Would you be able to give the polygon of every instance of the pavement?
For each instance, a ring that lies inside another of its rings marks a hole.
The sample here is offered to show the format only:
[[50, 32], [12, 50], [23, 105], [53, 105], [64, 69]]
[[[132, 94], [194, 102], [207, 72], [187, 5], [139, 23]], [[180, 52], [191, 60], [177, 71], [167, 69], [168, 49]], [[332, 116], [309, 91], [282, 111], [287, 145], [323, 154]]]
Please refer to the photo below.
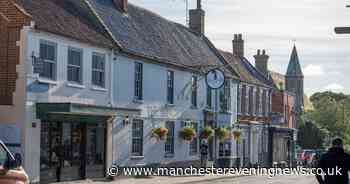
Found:
[[58, 184], [200, 184], [210, 184], [214, 183], [219, 184], [296, 184], [294, 183], [301, 184], [318, 184], [314, 176], [276, 176], [272, 177], [264, 176], [176, 176], [178, 177], [172, 176], [170, 177], [163, 176], [159, 177], [139, 178], [133, 178], [129, 177], [125, 178], [118, 178], [113, 181], [99, 180], [86, 180], [70, 182], [62, 182]]

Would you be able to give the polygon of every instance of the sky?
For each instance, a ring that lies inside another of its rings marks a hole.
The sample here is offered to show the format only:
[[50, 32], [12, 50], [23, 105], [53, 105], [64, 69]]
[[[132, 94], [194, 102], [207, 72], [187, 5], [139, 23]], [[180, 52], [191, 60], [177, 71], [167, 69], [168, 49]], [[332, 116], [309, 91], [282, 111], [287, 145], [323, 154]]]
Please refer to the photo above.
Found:
[[[267, 53], [270, 57], [269, 62], [269, 69], [282, 73], [286, 73], [290, 55], [294, 42], [298, 51], [300, 63], [304, 74], [305, 79], [304, 83], [305, 93], [309, 96], [316, 92], [323, 91], [328, 91], [341, 92], [350, 94], [350, 35], [338, 35], [334, 33], [334, 27], [339, 26], [350, 26], [350, 8], [344, 8], [350, 1], [338, 0], [202, 0], [202, 6], [206, 13], [205, 20], [205, 34], [218, 48], [232, 52], [232, 43], [233, 35], [237, 33], [242, 33], [245, 40], [245, 56], [254, 64], [253, 56], [257, 49], [266, 49]], [[185, 0], [129, 0], [134, 4], [145, 8], [157, 13], [166, 18], [179, 23], [186, 24], [186, 5]], [[189, 0], [189, 8], [195, 8], [196, 0]]]

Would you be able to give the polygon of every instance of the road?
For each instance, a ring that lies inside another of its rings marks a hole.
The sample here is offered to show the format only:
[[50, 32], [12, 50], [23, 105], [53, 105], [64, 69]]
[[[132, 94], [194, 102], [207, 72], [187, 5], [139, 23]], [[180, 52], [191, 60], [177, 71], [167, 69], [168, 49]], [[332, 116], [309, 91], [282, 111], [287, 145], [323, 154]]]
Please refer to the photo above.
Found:
[[246, 176], [244, 177], [230, 178], [204, 182], [199, 182], [197, 183], [206, 184], [213, 184], [211, 183], [220, 184], [318, 184], [314, 176], [278, 176], [270, 178], [269, 177], [255, 176], [250, 176], [248, 177]]

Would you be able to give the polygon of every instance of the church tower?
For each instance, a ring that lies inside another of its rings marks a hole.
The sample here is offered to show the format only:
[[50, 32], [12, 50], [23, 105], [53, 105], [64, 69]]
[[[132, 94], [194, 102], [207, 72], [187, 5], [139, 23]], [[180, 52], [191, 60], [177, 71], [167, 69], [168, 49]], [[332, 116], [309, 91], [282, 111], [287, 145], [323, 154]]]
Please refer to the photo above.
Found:
[[304, 105], [304, 78], [299, 61], [297, 50], [295, 44], [294, 46], [291, 55], [285, 79], [286, 86], [286, 90], [295, 94], [296, 96], [296, 102], [295, 100], [297, 114], [298, 113], [299, 115], [302, 111], [303, 113]]

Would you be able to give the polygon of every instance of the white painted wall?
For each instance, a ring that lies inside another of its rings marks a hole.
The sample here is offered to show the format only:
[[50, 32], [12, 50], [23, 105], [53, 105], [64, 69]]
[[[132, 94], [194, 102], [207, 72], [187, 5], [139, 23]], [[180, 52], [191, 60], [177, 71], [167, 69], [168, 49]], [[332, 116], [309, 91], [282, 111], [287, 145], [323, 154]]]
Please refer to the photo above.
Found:
[[[136, 108], [141, 110], [141, 117], [130, 117], [134, 118], [144, 119], [144, 157], [136, 159], [130, 155], [131, 143], [131, 125], [125, 126], [122, 125], [123, 116], [114, 122], [114, 131], [115, 133], [113, 138], [114, 148], [113, 160], [116, 165], [130, 165], [177, 162], [187, 160], [198, 160], [199, 156], [193, 156], [189, 154], [189, 145], [178, 137], [178, 133], [182, 128], [181, 121], [188, 120], [194, 121], [199, 123], [203, 127], [203, 110], [206, 106], [206, 84], [203, 76], [198, 76], [198, 108], [191, 108], [191, 78], [193, 74], [192, 72], [172, 68], [165, 66], [125, 57], [120, 55], [113, 64], [113, 69], [114, 73], [113, 80], [113, 95], [114, 103], [121, 107]], [[175, 153], [173, 158], [165, 158], [164, 146], [164, 142], [154, 142], [151, 138], [151, 129], [163, 126], [166, 121], [175, 121]], [[218, 118], [221, 126], [229, 126], [237, 120], [237, 91], [238, 81], [232, 81], [231, 88], [231, 113], [225, 114], [220, 114]], [[139, 62], [143, 63], [143, 103], [138, 103], [134, 101], [134, 74], [135, 62]], [[167, 93], [167, 73], [168, 69], [174, 71], [174, 106], [168, 106], [166, 101]]]
[[[24, 143], [25, 150], [24, 153], [24, 166], [29, 175], [32, 182], [38, 182], [40, 178], [40, 120], [36, 118], [35, 104], [39, 102], [57, 102], [62, 103], [69, 102], [74, 103], [98, 105], [105, 106], [109, 106], [110, 102], [110, 91], [109, 87], [110, 81], [110, 72], [109, 68], [111, 57], [111, 50], [97, 47], [82, 43], [59, 36], [35, 30], [30, 30], [26, 36], [25, 50], [23, 59], [26, 66], [25, 75], [27, 79], [26, 85], [27, 87], [25, 111], [25, 116]], [[55, 81], [44, 79], [33, 73], [32, 60], [31, 58], [33, 51], [36, 56], [39, 56], [40, 40], [44, 40], [56, 43], [57, 45], [57, 77]], [[83, 81], [82, 85], [70, 85], [67, 81], [67, 61], [68, 47], [83, 48]], [[92, 53], [94, 52], [105, 54], [106, 58], [106, 74], [105, 84], [106, 88], [102, 89], [96, 87], [91, 84]], [[36, 91], [37, 89], [41, 88], [45, 89], [47, 86], [47, 90]], [[32, 123], [36, 123], [36, 127], [32, 127]], [[41, 86], [38, 86], [38, 82], [40, 82]], [[35, 89], [35, 91], [31, 90], [28, 88]]]
[[[120, 165], [127, 165], [160, 163], [164, 164], [178, 161], [199, 160], [198, 155], [189, 155], [189, 144], [179, 138], [178, 132], [182, 127], [182, 121], [189, 120], [198, 122], [201, 127], [203, 123], [203, 110], [206, 105], [206, 85], [203, 76], [198, 76], [198, 108], [191, 108], [191, 78], [193, 73], [152, 63], [142, 61], [119, 55], [113, 55], [111, 50], [93, 46], [63, 37], [48, 33], [34, 30], [28, 28], [23, 34], [23, 40], [21, 40], [21, 56], [22, 70], [19, 70], [22, 82], [17, 83], [18, 87], [22, 92], [22, 101], [15, 106], [16, 111], [1, 111], [2, 112], [10, 112], [5, 116], [10, 119], [9, 123], [19, 124], [23, 125], [24, 165], [32, 181], [37, 183], [40, 179], [40, 120], [36, 119], [35, 102], [66, 102], [86, 104], [132, 108], [141, 110], [141, 117], [129, 117], [144, 119], [144, 159], [135, 159], [130, 156], [131, 144], [131, 124], [123, 127], [121, 122], [124, 117], [117, 117], [113, 125], [113, 162]], [[31, 56], [33, 52], [37, 57], [39, 54], [40, 39], [57, 43], [57, 77], [55, 81], [39, 78], [38, 74], [33, 74], [32, 60]], [[83, 85], [70, 85], [67, 81], [67, 59], [68, 47], [83, 48]], [[150, 138], [152, 128], [163, 126], [166, 121], [175, 121], [175, 155], [171, 158], [164, 158], [164, 142], [156, 142]], [[91, 73], [92, 52], [98, 52], [106, 55], [106, 84], [104, 89], [94, 87], [91, 83]], [[143, 72], [144, 76], [143, 87], [143, 103], [134, 103], [134, 63], [136, 62], [143, 62]], [[231, 85], [231, 113], [219, 115], [219, 121], [226, 126], [236, 122], [237, 102], [237, 82], [233, 81]], [[174, 71], [175, 104], [171, 106], [166, 104], [166, 82], [168, 69]], [[43, 89], [35, 92], [31, 89]], [[23, 117], [22, 121], [14, 117]], [[39, 81], [42, 86], [36, 86]], [[17, 110], [23, 107], [22, 112]]]
[[[122, 117], [115, 122], [115, 126], [114, 143], [115, 147], [114, 154], [114, 162], [119, 165], [130, 165], [175, 162], [175, 161], [196, 160], [200, 158], [197, 156], [191, 156], [189, 153], [189, 144], [179, 138], [178, 131], [182, 129], [182, 125], [181, 121], [190, 120], [203, 124], [203, 109], [206, 104], [206, 91], [205, 80], [200, 76], [198, 76], [198, 108], [191, 108], [191, 78], [193, 74], [187, 71], [179, 70], [160, 65], [133, 59], [122, 56], [117, 56], [117, 60], [113, 66], [114, 73], [113, 94], [114, 103], [121, 107], [141, 109], [141, 117], [130, 117], [144, 120], [144, 158], [135, 159], [130, 155], [131, 143], [131, 124], [124, 127], [122, 125]], [[175, 121], [175, 153], [173, 158], [164, 158], [164, 141], [156, 142], [151, 138], [151, 129], [163, 126], [166, 121]], [[134, 102], [134, 67], [135, 62], [139, 62], [143, 63], [143, 103]], [[174, 71], [174, 105], [167, 105], [167, 73], [168, 69]]]

